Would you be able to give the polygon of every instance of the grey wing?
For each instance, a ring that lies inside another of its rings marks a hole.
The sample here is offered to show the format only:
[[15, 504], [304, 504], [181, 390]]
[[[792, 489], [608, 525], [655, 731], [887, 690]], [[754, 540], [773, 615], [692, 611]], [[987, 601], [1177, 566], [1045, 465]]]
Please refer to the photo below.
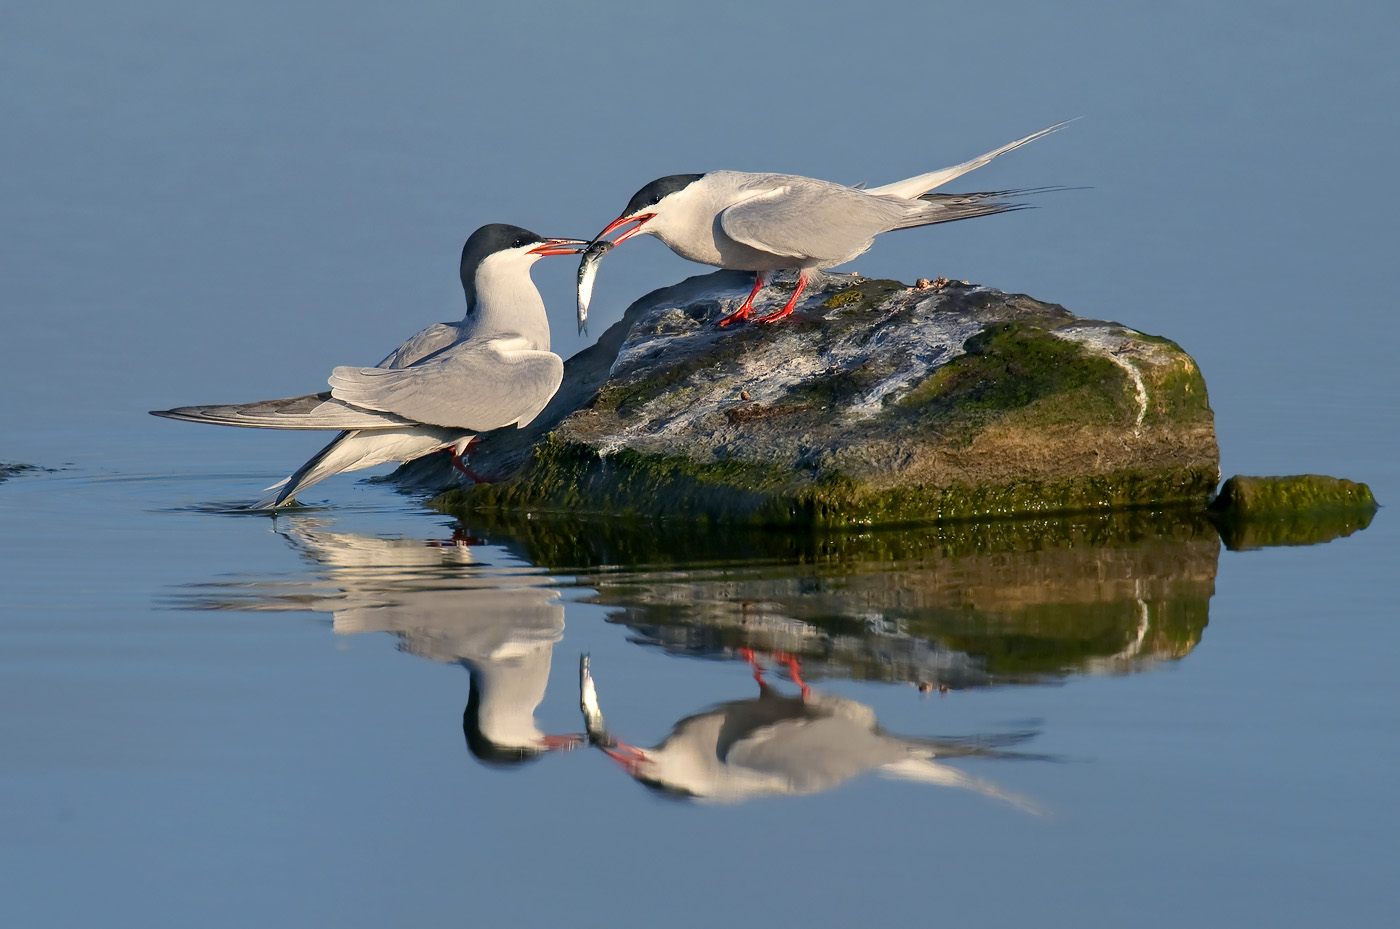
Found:
[[406, 341], [376, 366], [390, 368], [408, 367], [434, 353], [451, 346], [462, 338], [462, 330], [460, 325], [451, 323], [436, 323], [424, 329]]
[[563, 361], [551, 351], [503, 348], [493, 340], [459, 343], [407, 368], [372, 368], [336, 367], [329, 380], [334, 398], [356, 406], [396, 415], [422, 423], [481, 432], [517, 423], [523, 426], [543, 410], [562, 382]]
[[838, 263], [866, 251], [875, 235], [895, 227], [902, 221], [908, 208], [905, 204], [860, 190], [806, 178], [793, 178], [791, 183], [725, 209], [718, 216], [724, 234], [743, 244], [774, 254], [805, 261]]
[[366, 430], [384, 429], [413, 423], [391, 413], [357, 408], [333, 398], [329, 391], [317, 394], [241, 404], [187, 406], [167, 410], [151, 411], [152, 415], [179, 420], [245, 427], [315, 430], [319, 429]]

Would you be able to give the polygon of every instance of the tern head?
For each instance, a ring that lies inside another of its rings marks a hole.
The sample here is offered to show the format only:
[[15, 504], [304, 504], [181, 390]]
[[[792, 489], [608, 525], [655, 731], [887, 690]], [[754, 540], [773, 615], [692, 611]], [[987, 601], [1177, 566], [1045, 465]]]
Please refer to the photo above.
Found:
[[616, 238], [612, 244], [618, 244], [635, 235], [655, 232], [665, 221], [665, 216], [687, 201], [687, 194], [694, 183], [702, 178], [704, 174], [681, 174], [662, 177], [647, 184], [633, 195], [622, 214], [597, 235], [593, 241], [602, 239], [616, 230], [631, 223], [636, 223]]
[[521, 227], [507, 224], [488, 224], [479, 228], [467, 239], [461, 255], [460, 276], [469, 308], [474, 308], [477, 301], [480, 272], [488, 268], [494, 273], [514, 273], [528, 277], [529, 268], [541, 257], [576, 254], [588, 243], [576, 239], [546, 238]]

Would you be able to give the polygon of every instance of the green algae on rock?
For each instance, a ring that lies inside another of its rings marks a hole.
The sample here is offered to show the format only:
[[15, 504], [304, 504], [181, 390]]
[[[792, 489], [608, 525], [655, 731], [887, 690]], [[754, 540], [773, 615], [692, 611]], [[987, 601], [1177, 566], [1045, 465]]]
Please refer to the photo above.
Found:
[[1322, 475], [1305, 474], [1277, 477], [1235, 476], [1225, 481], [1210, 510], [1244, 516], [1258, 516], [1326, 510], [1341, 510], [1374, 511], [1379, 506], [1367, 484]]
[[1111, 323], [1078, 319], [1060, 306], [963, 283], [928, 289], [833, 275], [815, 283], [792, 319], [722, 331], [712, 323], [745, 296], [751, 277], [717, 271], [644, 296], [592, 347], [569, 360], [560, 393], [526, 430], [504, 430], [485, 436], [471, 458], [472, 470], [503, 480], [454, 490], [442, 503], [466, 511], [513, 509], [768, 525], [875, 525], [1170, 504], [1204, 507], [1218, 479], [1218, 452], [1204, 380], [1192, 359], [1172, 342]]
[[1310, 545], [1346, 536], [1368, 527], [1379, 505], [1367, 484], [1321, 475], [1305, 474], [1279, 477], [1234, 476], [1225, 482], [1210, 508], [1226, 546], [1237, 551], [1279, 545]]

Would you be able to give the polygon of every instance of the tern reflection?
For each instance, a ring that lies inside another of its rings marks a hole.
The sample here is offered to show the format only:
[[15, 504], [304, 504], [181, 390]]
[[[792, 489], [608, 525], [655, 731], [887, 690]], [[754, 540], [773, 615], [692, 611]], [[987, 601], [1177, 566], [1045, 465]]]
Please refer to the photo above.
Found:
[[584, 742], [581, 734], [546, 734], [540, 730], [534, 716], [546, 693], [554, 647], [564, 631], [564, 608], [550, 578], [524, 569], [516, 571], [494, 567], [482, 572], [473, 560], [477, 540], [462, 535], [444, 542], [370, 537], [299, 524], [278, 532], [306, 556], [329, 570], [315, 592], [285, 591], [259, 598], [254, 608], [308, 609], [332, 613], [334, 632], [345, 635], [385, 631], [397, 637], [401, 650], [438, 662], [462, 664], [469, 672], [469, 695], [462, 723], [468, 749], [482, 763], [505, 766], [531, 760], [549, 751], [575, 748]]
[[644, 749], [624, 743], [606, 728], [587, 655], [580, 660], [580, 698], [590, 739], [639, 783], [666, 795], [709, 803], [735, 803], [763, 797], [813, 794], [831, 789], [867, 771], [906, 781], [971, 790], [1033, 813], [1041, 812], [1032, 801], [935, 760], [976, 756], [995, 758], [1045, 758], [1008, 749], [1036, 735], [1030, 730], [952, 738], [896, 737], [879, 726], [873, 709], [854, 700], [813, 690], [803, 681], [795, 656], [776, 652], [774, 659], [786, 664], [800, 694], [786, 695], [767, 682], [764, 667], [752, 651], [742, 652], [752, 665], [759, 692], [756, 698], [730, 701], [680, 720], [660, 745]]

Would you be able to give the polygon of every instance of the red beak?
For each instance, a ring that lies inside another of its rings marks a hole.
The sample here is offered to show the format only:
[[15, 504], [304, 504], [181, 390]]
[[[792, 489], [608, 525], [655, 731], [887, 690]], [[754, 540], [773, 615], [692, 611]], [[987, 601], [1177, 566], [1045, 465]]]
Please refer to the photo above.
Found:
[[528, 254], [544, 256], [570, 255], [579, 253], [588, 243], [582, 240], [556, 238], [554, 239], [546, 239], [544, 243], [530, 250]]
[[641, 231], [646, 222], [653, 218], [657, 214], [651, 213], [644, 213], [628, 217], [619, 217], [613, 221], [595, 237], [594, 242], [602, 239], [619, 228], [633, 222], [637, 224], [620, 235], [613, 242], [614, 247]]
[[652, 763], [645, 751], [620, 742], [618, 742], [616, 748], [599, 746], [609, 757], [626, 771], [629, 775], [636, 776]]

